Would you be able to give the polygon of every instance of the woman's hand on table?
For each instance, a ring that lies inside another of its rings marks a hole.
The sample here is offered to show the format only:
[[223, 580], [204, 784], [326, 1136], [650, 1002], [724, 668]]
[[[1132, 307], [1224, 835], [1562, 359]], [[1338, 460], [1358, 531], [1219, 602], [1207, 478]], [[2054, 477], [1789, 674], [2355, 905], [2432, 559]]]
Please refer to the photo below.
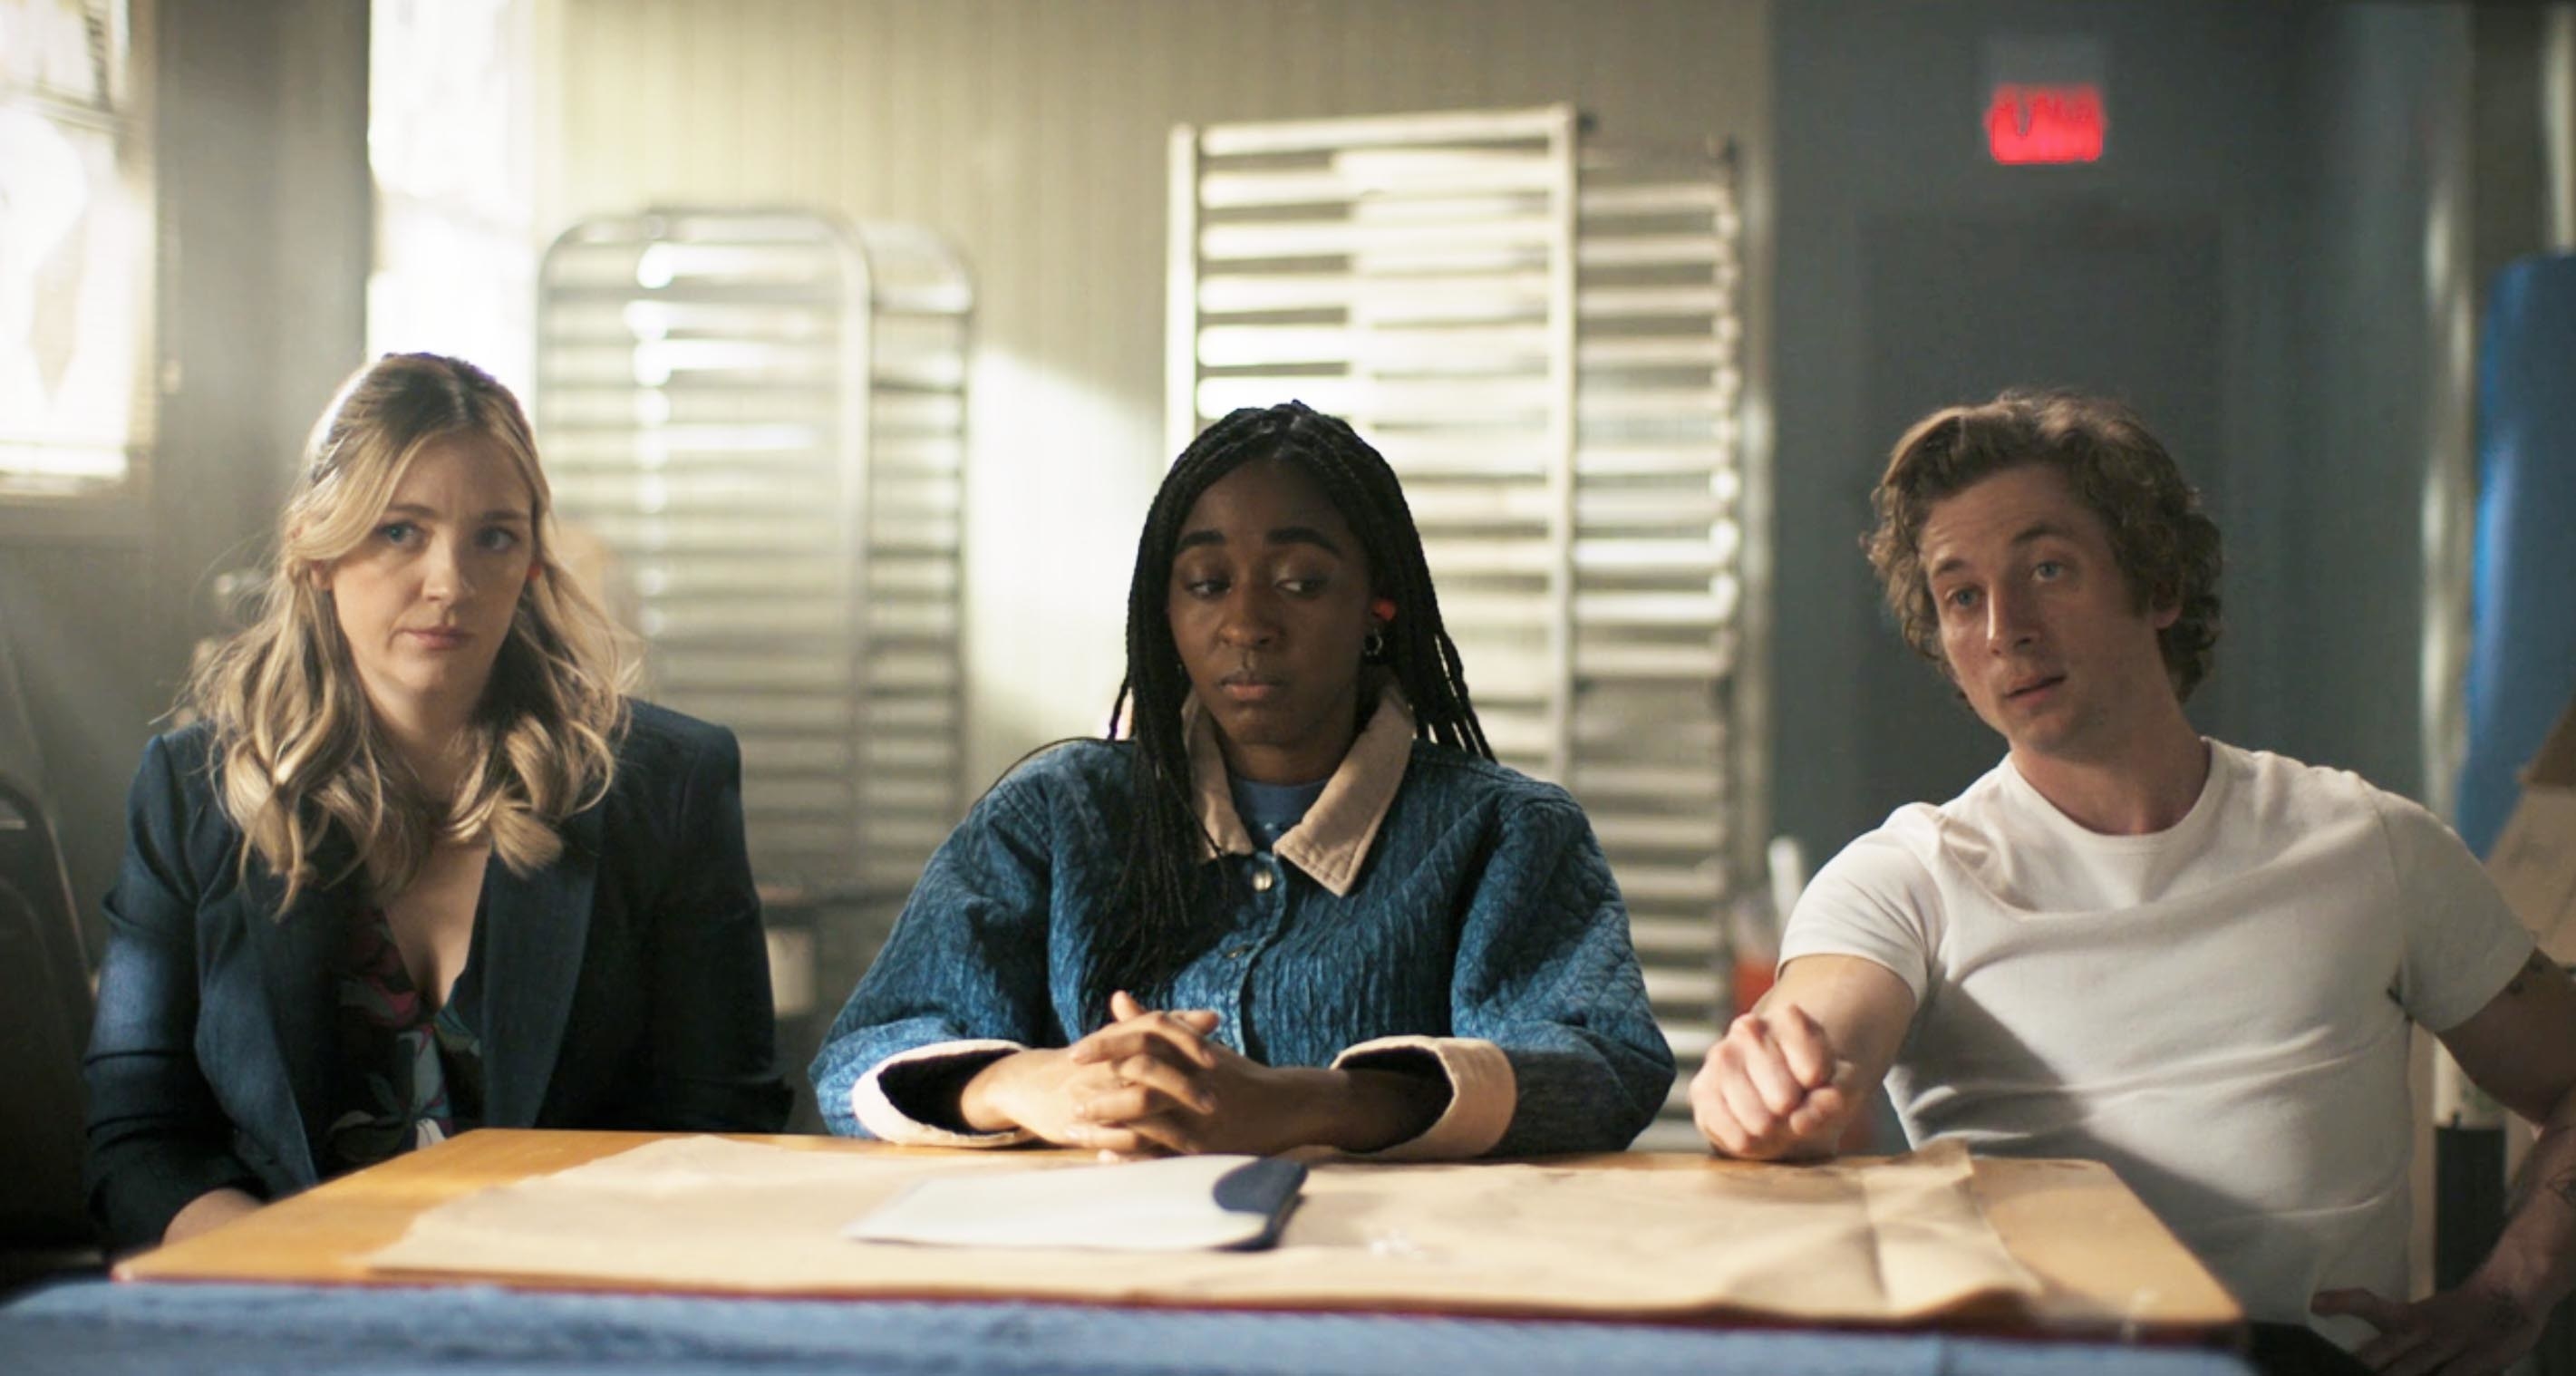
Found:
[[1448, 1086], [1441, 1078], [1387, 1071], [1268, 1067], [1211, 1039], [1219, 1016], [1210, 1010], [1151, 1010], [1122, 990], [1111, 997], [1111, 1022], [1065, 1049], [1027, 1049], [999, 1059], [977, 1072], [959, 1093], [958, 1112], [977, 1131], [1025, 1130], [1052, 1144], [1090, 1148], [1123, 1158], [1210, 1152], [1268, 1154], [1314, 1144], [1362, 1152], [1394, 1145], [1425, 1132], [1447, 1105]]
[[162, 1237], [162, 1245], [169, 1245], [208, 1231], [258, 1210], [263, 1202], [242, 1189], [226, 1187], [209, 1191], [194, 1198], [173, 1216]]
[[1151, 1013], [1123, 992], [1113, 996], [1111, 1011], [1117, 1022], [1071, 1049], [1077, 1058], [1117, 1064], [1126, 1083], [1096, 1095], [1082, 1106], [1083, 1114], [1108, 1132], [1126, 1134], [1132, 1142], [1101, 1140], [1095, 1144], [1122, 1155], [1205, 1153], [1271, 1154], [1314, 1144], [1366, 1152], [1416, 1137], [1436, 1120], [1447, 1102], [1447, 1083], [1440, 1078], [1383, 1071], [1266, 1066], [1200, 1034], [1204, 1061], [1195, 1055], [1181, 1068], [1189, 1081], [1188, 1093], [1174, 1093], [1147, 1079], [1158, 1067], [1127, 1060], [1129, 1038], [1108, 1034], [1161, 1017], [1190, 1019], [1189, 1027], [1214, 1031], [1213, 1013]]
[[1213, 1011], [1160, 1012], [1144, 1010], [1123, 992], [1113, 996], [1112, 1022], [1065, 1049], [1029, 1049], [1000, 1058], [976, 1073], [960, 1091], [958, 1111], [969, 1127], [979, 1131], [1022, 1129], [1056, 1145], [1091, 1147], [1123, 1154], [1153, 1154], [1169, 1149], [1139, 1127], [1209, 1103], [1199, 1080], [1214, 1066], [1216, 1046], [1205, 1039], [1218, 1023]]

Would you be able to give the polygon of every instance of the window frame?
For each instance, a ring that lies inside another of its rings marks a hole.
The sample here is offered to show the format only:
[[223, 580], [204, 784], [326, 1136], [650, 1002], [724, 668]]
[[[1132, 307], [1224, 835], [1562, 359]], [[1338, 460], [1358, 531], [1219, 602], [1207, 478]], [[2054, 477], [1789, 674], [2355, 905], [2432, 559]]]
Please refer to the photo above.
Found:
[[134, 332], [129, 344], [132, 388], [128, 394], [123, 473], [118, 478], [51, 491], [20, 484], [18, 473], [0, 461], [0, 539], [13, 544], [88, 543], [103, 540], [142, 541], [148, 534], [159, 403], [166, 366], [159, 354], [164, 297], [163, 249], [154, 161], [154, 0], [83, 0], [101, 6], [112, 16], [122, 10], [125, 41], [122, 70], [109, 75], [104, 92], [91, 101], [0, 75], [0, 107], [27, 112], [56, 124], [108, 135], [121, 191], [135, 208], [139, 225], [127, 270], [133, 283]]

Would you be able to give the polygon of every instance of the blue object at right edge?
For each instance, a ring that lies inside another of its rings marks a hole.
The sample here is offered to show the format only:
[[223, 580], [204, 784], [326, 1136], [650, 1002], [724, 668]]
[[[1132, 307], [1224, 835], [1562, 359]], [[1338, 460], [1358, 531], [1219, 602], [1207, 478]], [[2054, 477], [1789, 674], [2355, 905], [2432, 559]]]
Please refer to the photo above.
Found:
[[1288, 1215], [1293, 1211], [1308, 1173], [1305, 1164], [1281, 1158], [1266, 1158], [1238, 1167], [1218, 1179], [1213, 1191], [1214, 1202], [1227, 1212], [1260, 1215], [1267, 1221], [1259, 1234], [1231, 1246], [1228, 1250], [1259, 1250], [1275, 1246]]
[[2459, 789], [2457, 829], [2474, 853], [2487, 856], [2520, 794], [2519, 772], [2537, 751], [2576, 688], [2576, 544], [2567, 534], [2576, 528], [2576, 254], [2524, 258], [2498, 272], [2490, 292], [2478, 363], [2478, 457], [2480, 490], [2473, 580], [2474, 624], [2466, 688], [2468, 742]]

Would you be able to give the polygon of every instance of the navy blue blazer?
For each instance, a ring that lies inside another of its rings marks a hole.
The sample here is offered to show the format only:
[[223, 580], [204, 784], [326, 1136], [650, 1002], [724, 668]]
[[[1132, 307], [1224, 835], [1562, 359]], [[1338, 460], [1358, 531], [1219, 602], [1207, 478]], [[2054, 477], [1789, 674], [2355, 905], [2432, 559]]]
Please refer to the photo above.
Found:
[[[522, 878], [496, 860], [486, 868], [477, 936], [488, 1126], [774, 1132], [783, 1125], [791, 1099], [775, 1064], [775, 1028], [763, 929], [744, 844], [738, 747], [730, 731], [637, 702], [608, 796], [565, 822], [559, 860]], [[306, 891], [279, 917], [284, 882], [258, 863], [237, 883], [241, 834], [223, 813], [212, 786], [209, 731], [200, 725], [160, 736], [149, 744], [129, 796], [129, 849], [105, 909], [109, 932], [87, 1060], [90, 1207], [115, 1248], [154, 1244], [189, 1200], [228, 1185], [271, 1199], [317, 1183], [314, 1149], [334, 1110], [336, 956], [344, 917], [363, 895], [361, 878]], [[320, 857], [326, 876], [345, 864], [353, 849], [344, 837]]]

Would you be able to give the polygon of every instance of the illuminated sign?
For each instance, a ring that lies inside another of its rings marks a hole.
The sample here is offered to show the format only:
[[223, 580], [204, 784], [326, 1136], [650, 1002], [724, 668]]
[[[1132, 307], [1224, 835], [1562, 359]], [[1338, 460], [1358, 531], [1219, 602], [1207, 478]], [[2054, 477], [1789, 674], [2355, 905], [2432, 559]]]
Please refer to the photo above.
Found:
[[2093, 84], [2060, 85], [1995, 84], [1984, 114], [1987, 149], [1995, 162], [2008, 165], [2090, 163], [2102, 158], [2108, 124], [2102, 91]]

